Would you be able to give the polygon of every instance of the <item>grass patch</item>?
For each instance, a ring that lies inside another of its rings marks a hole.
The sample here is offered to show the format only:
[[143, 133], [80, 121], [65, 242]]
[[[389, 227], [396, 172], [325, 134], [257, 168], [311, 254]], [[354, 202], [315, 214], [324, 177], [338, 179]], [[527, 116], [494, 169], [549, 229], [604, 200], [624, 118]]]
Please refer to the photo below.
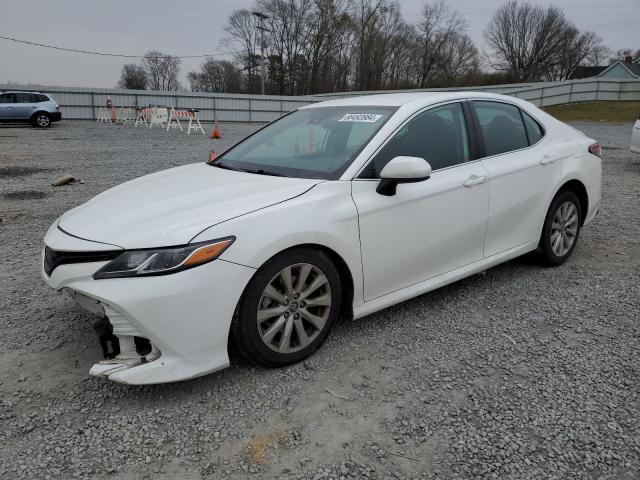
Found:
[[592, 102], [585, 102], [559, 105], [546, 107], [543, 108], [546, 112], [562, 121], [585, 121], [623, 123], [632, 123], [637, 119], [640, 114], [640, 101], [594, 101]]

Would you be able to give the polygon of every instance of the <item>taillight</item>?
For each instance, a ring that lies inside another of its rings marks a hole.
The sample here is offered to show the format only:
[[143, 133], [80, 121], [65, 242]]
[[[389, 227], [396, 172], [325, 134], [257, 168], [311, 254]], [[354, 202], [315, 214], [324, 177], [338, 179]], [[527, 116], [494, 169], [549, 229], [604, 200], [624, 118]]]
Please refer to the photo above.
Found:
[[56, 104], [55, 107], [55, 109], [59, 111], [59, 104]]
[[588, 148], [589, 153], [590, 153], [599, 157], [601, 157], [601, 148], [599, 144], [597, 143], [593, 143], [595, 144], [591, 144]]

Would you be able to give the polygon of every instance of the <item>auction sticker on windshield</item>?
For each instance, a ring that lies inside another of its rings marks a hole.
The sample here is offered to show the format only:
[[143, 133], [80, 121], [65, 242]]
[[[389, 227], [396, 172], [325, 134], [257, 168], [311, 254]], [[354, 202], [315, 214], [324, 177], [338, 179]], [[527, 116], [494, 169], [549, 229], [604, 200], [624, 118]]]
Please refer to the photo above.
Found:
[[377, 114], [359, 113], [348, 113], [338, 120], [341, 122], [359, 122], [374, 123], [384, 115]]

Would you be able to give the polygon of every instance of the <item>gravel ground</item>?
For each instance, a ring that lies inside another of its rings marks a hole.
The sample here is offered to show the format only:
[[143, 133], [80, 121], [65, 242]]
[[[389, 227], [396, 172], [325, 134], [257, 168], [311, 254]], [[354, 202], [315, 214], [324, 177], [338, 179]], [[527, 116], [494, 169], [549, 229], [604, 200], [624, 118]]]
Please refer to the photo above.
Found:
[[[192, 381], [149, 387], [124, 386], [88, 376], [88, 369], [101, 355], [91, 327], [93, 319], [63, 295], [50, 290], [39, 277], [40, 244], [47, 227], [60, 213], [123, 181], [171, 166], [203, 160], [211, 148], [221, 149], [255, 129], [253, 125], [222, 125], [223, 140], [140, 128], [65, 122], [45, 131], [20, 126], [0, 128], [0, 440], [0, 478], [20, 478], [160, 478], [405, 479], [502, 478], [637, 479], [640, 475], [640, 239], [640, 157], [628, 153], [630, 125], [578, 124], [580, 128], [604, 145], [603, 205], [595, 222], [584, 230], [574, 256], [560, 269], [543, 269], [527, 258], [519, 259], [360, 320], [338, 324], [326, 345], [306, 362], [276, 371], [252, 367], [235, 355], [230, 369]], [[53, 178], [70, 173], [83, 182], [56, 188], [49, 186]]]

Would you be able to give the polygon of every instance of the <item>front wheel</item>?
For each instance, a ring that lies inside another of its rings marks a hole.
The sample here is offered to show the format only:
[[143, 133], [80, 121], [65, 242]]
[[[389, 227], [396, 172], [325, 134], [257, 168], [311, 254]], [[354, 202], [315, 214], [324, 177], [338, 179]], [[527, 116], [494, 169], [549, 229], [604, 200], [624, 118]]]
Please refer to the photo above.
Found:
[[581, 211], [581, 205], [577, 196], [572, 191], [563, 191], [554, 198], [546, 217], [541, 240], [542, 256], [543, 263], [549, 266], [558, 266], [565, 262], [572, 253], [577, 243], [581, 227], [582, 212]]
[[259, 269], [248, 285], [239, 304], [238, 314], [232, 325], [235, 340], [242, 354], [250, 360], [268, 367], [276, 367], [295, 363], [309, 356], [323, 343], [340, 313], [342, 292], [339, 273], [329, 257], [321, 251], [313, 248], [300, 248], [287, 251], [274, 257]]

